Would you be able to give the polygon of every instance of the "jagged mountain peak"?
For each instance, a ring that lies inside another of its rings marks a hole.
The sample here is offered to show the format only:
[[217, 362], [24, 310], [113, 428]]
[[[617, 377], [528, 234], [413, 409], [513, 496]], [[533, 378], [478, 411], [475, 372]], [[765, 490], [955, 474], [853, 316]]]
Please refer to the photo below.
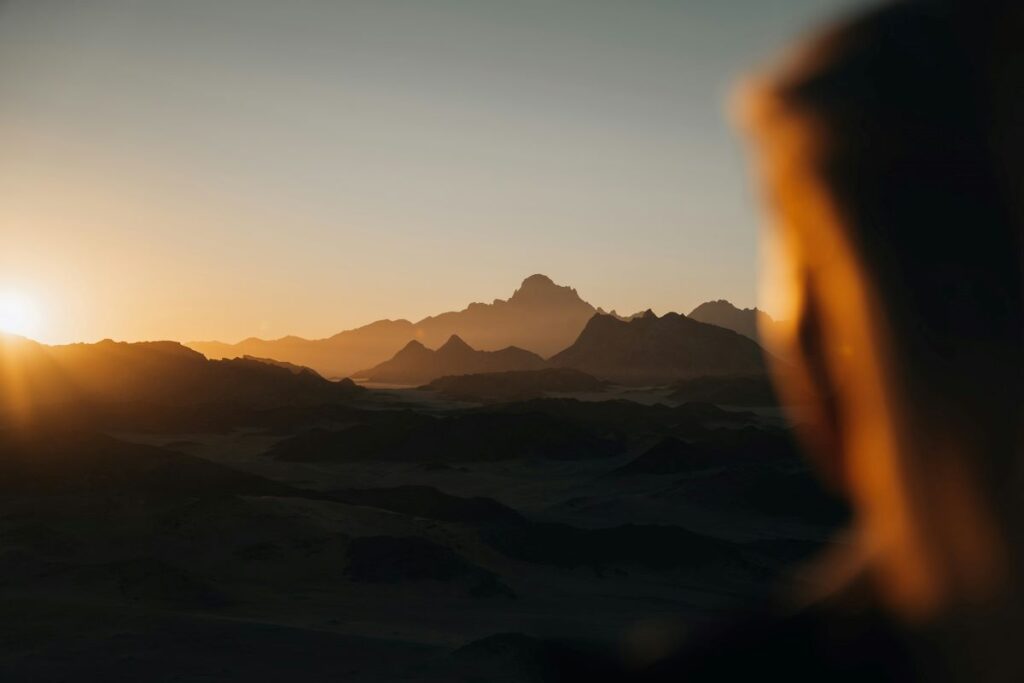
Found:
[[521, 285], [513, 294], [507, 302], [512, 303], [551, 303], [578, 302], [589, 307], [579, 296], [574, 288], [557, 284], [548, 276], [541, 274], [535, 274], [524, 279]]

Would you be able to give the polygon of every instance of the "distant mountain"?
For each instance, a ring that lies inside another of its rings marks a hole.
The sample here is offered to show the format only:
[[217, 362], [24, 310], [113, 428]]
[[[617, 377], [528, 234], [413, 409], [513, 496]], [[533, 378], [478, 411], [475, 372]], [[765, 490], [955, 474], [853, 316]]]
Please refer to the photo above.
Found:
[[755, 342], [730, 330], [700, 322], [676, 313], [669, 313], [659, 318], [650, 310], [643, 315], [626, 321], [607, 315], [596, 314], [588, 323], [574, 344], [549, 360], [553, 366], [574, 368], [604, 379], [629, 384], [659, 384], [690, 377], [724, 375], [752, 375], [764, 372], [763, 352]]
[[124, 343], [105, 340], [97, 343], [49, 346], [19, 337], [0, 335], [0, 388], [0, 410], [28, 412], [60, 406], [130, 404], [194, 407], [215, 404], [257, 408], [335, 403], [349, 398], [363, 390], [350, 381], [332, 382], [307, 369], [282, 368], [262, 361], [241, 359], [212, 361], [175, 342]]
[[545, 275], [536, 274], [528, 277], [507, 301], [499, 299], [490, 304], [472, 304], [462, 311], [445, 313], [416, 322], [416, 339], [428, 346], [436, 346], [452, 335], [458, 335], [474, 348], [482, 350], [496, 350], [514, 346], [547, 357], [565, 348], [574, 341], [595, 311], [594, 307], [580, 298], [575, 289], [558, 285]]
[[253, 337], [232, 345], [216, 341], [206, 342], [190, 342], [186, 345], [212, 359], [243, 357], [247, 356], [272, 359], [312, 368], [326, 377], [348, 377], [358, 370], [375, 364], [387, 359], [416, 336], [417, 330], [414, 324], [406, 320], [381, 320], [356, 329], [344, 331], [326, 339], [310, 340], [294, 336], [289, 336], [274, 340], [265, 340]]
[[572, 344], [596, 309], [580, 298], [575, 289], [558, 285], [546, 276], [537, 274], [527, 277], [508, 300], [498, 299], [489, 304], [473, 303], [463, 310], [425, 318], [415, 323], [405, 320], [382, 320], [320, 340], [309, 340], [292, 336], [274, 340], [250, 338], [236, 344], [216, 342], [189, 342], [188, 346], [211, 358], [231, 358], [249, 355], [311, 367], [327, 377], [347, 377], [364, 368], [370, 368], [386, 360], [414, 340], [427, 347], [436, 347], [455, 334], [477, 349], [493, 351], [513, 346], [547, 357]]
[[689, 318], [735, 331], [754, 340], [759, 342], [761, 329], [774, 324], [773, 319], [766, 313], [756, 308], [739, 309], [726, 300], [719, 300], [706, 302], [698, 306], [689, 314]]
[[433, 351], [417, 341], [411, 341], [391, 359], [372, 368], [356, 373], [356, 377], [373, 382], [414, 385], [426, 383], [443, 376], [539, 369], [545, 366], [545, 360], [536, 354], [513, 346], [496, 351], [482, 351], [473, 349], [457, 335], [453, 335], [439, 348]]
[[538, 370], [515, 371], [444, 376], [434, 380], [422, 388], [434, 391], [449, 399], [481, 402], [518, 401], [542, 397], [548, 392], [565, 393], [590, 393], [603, 391], [607, 383], [583, 372], [567, 368], [545, 368]]

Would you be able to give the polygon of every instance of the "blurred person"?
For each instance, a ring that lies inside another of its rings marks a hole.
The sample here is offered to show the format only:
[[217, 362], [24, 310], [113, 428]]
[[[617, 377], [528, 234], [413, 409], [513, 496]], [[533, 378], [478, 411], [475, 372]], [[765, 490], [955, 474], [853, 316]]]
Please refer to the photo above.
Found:
[[1021, 556], [1024, 551], [1024, 478], [1022, 474], [1024, 317], [1021, 228], [1024, 212], [1024, 10], [1015, 2], [908, 0], [881, 5], [812, 37], [775, 71], [755, 80], [741, 91], [738, 113], [755, 142], [757, 169], [770, 215], [766, 284], [785, 305], [784, 323], [767, 332], [776, 383], [782, 395], [803, 403], [795, 427], [827, 483], [847, 499], [855, 511], [850, 536], [797, 583], [804, 589], [785, 610], [750, 622], [719, 638], [698, 643], [649, 672], [657, 680], [735, 680], [753, 676], [787, 680], [1024, 680], [1024, 603], [1021, 596]]

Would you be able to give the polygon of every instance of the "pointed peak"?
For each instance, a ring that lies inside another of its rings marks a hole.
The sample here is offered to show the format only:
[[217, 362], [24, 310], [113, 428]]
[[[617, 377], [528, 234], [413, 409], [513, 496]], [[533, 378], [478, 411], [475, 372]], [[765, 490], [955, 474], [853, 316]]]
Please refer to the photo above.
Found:
[[650, 320], [657, 320], [658, 316], [654, 313], [652, 309], [646, 309], [643, 313], [635, 316], [634, 315], [635, 319]]
[[402, 351], [417, 350], [424, 349], [425, 351], [426, 347], [422, 343], [417, 340], [410, 340], [402, 349]]
[[456, 334], [452, 334], [449, 338], [437, 351], [448, 350], [474, 350], [469, 345]]

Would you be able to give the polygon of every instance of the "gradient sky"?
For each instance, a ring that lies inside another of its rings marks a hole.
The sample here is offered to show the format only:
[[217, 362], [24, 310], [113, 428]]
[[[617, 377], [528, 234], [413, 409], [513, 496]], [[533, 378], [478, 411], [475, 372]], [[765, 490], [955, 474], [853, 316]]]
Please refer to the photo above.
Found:
[[541, 271], [604, 308], [685, 312], [706, 299], [726, 298], [743, 307], [756, 304], [758, 219], [741, 146], [723, 112], [732, 83], [814, 22], [851, 3], [845, 0], [405, 0], [217, 0], [0, 0], [0, 295], [34, 302], [38, 338], [51, 342], [101, 339], [238, 339], [252, 335], [321, 337], [383, 317], [411, 319], [510, 294], [524, 276]]

